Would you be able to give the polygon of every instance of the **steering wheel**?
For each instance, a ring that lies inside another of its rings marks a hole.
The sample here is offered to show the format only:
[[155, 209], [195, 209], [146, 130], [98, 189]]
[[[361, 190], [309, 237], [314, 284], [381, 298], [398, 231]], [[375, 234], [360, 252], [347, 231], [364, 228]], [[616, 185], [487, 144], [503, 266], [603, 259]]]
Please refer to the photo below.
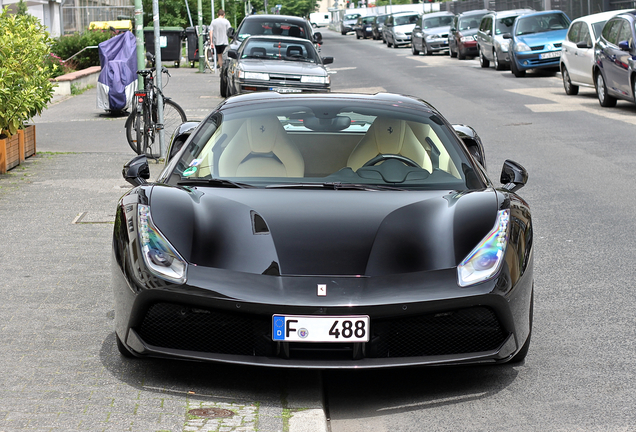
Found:
[[379, 155], [366, 162], [363, 166], [364, 167], [374, 166], [380, 162], [391, 159], [397, 160], [403, 163], [408, 166], [419, 168], [421, 168], [419, 164], [407, 157], [401, 155], [395, 154], [379, 154]]

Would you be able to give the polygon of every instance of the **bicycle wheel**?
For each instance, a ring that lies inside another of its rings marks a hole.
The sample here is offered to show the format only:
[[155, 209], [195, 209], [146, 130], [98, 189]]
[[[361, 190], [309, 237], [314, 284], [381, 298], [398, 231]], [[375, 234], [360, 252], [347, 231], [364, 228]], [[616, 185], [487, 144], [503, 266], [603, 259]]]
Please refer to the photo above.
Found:
[[135, 111], [129, 115], [125, 124], [125, 128], [127, 141], [132, 150], [137, 154], [141, 154], [143, 131], [142, 119], [141, 114]]
[[206, 66], [213, 72], [214, 72], [214, 59], [215, 53], [213, 48], [208, 44], [206, 44], [204, 53]]
[[164, 122], [164, 129], [166, 141], [170, 139], [175, 130], [183, 123], [187, 121], [186, 115], [183, 109], [176, 103], [169, 99], [164, 99], [164, 108], [163, 112]]

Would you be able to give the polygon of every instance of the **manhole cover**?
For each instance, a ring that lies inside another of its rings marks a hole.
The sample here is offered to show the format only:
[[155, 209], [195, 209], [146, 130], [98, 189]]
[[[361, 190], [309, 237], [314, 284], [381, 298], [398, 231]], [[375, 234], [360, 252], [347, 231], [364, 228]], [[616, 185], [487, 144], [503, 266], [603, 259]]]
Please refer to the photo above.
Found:
[[218, 418], [231, 417], [235, 413], [227, 409], [217, 408], [198, 408], [196, 409], [192, 409], [188, 411], [189, 414], [195, 416], [199, 417], [212, 418]]

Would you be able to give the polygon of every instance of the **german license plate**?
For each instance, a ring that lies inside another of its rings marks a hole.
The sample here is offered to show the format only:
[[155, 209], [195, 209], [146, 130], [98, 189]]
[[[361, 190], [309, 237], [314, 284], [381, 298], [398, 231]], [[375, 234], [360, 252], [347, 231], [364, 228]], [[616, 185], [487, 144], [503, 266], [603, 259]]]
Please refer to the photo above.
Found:
[[273, 315], [273, 341], [300, 342], [369, 342], [369, 316], [306, 316], [284, 315]]
[[291, 88], [281, 87], [271, 87], [270, 90], [273, 91], [280, 93], [300, 93], [303, 91], [300, 89]]
[[544, 59], [561, 57], [561, 51], [553, 51], [555, 52], [551, 52], [540, 54], [540, 59]]

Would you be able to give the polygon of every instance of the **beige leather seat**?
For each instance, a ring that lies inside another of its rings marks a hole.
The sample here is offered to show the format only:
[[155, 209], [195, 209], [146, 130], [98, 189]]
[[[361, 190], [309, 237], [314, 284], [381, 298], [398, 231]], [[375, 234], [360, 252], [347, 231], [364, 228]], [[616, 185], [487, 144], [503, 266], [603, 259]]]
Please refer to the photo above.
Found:
[[347, 166], [351, 168], [355, 171], [361, 167], [367, 162], [380, 154], [398, 154], [409, 158], [428, 171], [432, 172], [432, 164], [429, 156], [407, 122], [402, 120], [381, 117], [377, 117], [368, 130], [366, 134], [354, 149], [348, 159]]
[[219, 176], [224, 177], [304, 177], [304, 161], [300, 152], [287, 135], [279, 120], [274, 116], [247, 118], [219, 157]]

